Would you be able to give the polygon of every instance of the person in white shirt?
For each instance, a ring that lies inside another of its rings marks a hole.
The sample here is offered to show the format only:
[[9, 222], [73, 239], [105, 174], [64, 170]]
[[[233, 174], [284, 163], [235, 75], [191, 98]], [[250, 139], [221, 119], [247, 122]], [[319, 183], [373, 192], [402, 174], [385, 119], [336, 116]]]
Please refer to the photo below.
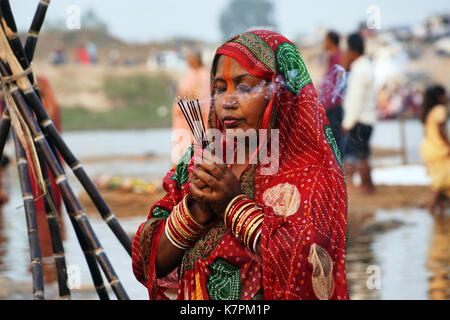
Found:
[[370, 58], [364, 54], [364, 40], [360, 35], [355, 33], [350, 35], [347, 40], [348, 48], [344, 55], [344, 60], [349, 72], [347, 86], [343, 104], [344, 112], [344, 118], [342, 124], [342, 132], [346, 135], [346, 139], [344, 155], [344, 167], [347, 178], [347, 183], [351, 186], [354, 172], [358, 171], [361, 178], [361, 190], [366, 193], [373, 193], [375, 189], [371, 176], [371, 169], [369, 164], [370, 148], [369, 144], [374, 125], [376, 121], [376, 94], [374, 84], [374, 72], [372, 62]]

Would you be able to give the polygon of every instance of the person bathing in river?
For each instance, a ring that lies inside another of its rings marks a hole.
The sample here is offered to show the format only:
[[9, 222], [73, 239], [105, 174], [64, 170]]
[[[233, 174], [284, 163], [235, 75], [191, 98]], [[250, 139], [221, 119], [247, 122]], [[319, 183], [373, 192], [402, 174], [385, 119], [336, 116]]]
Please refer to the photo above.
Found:
[[[132, 268], [137, 280], [147, 287], [150, 299], [349, 299], [345, 273], [345, 249], [347, 230], [347, 197], [344, 175], [338, 150], [331, 128], [305, 65], [297, 48], [282, 35], [267, 30], [256, 30], [237, 35], [218, 48], [211, 69], [211, 103], [208, 126], [223, 133], [221, 143], [237, 136], [237, 147], [246, 147], [245, 161], [227, 165], [217, 154], [213, 155], [191, 145], [177, 166], [168, 172], [163, 182], [167, 194], [152, 206], [147, 220], [140, 225], [133, 240]], [[268, 173], [264, 171], [270, 164], [257, 157], [257, 162], [249, 151], [248, 139], [239, 139], [241, 133], [253, 130], [265, 132], [258, 141], [258, 147], [267, 144], [268, 154], [278, 154], [276, 169]]]
[[434, 191], [434, 195], [430, 204], [430, 212], [434, 214], [438, 208], [441, 215], [444, 209], [440, 207], [442, 198], [450, 198], [450, 143], [447, 131], [448, 109], [448, 97], [445, 88], [439, 85], [436, 85], [428, 87], [424, 94], [422, 115], [421, 119], [424, 124], [425, 138], [420, 148], [421, 155], [426, 165], [428, 174], [431, 176], [431, 186]]

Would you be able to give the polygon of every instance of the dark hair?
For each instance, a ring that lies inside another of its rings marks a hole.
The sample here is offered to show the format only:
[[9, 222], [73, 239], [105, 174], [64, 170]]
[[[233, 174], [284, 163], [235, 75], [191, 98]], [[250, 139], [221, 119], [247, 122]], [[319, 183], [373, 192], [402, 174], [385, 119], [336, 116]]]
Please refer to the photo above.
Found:
[[445, 88], [443, 86], [439, 85], [431, 85], [425, 90], [423, 98], [421, 120], [424, 124], [425, 123], [428, 113], [436, 106], [440, 104], [440, 99], [446, 92]]
[[214, 58], [212, 63], [211, 72], [212, 75], [215, 76], [217, 71], [217, 66], [219, 58], [221, 55], [222, 54], [217, 54]]
[[327, 36], [327, 38], [337, 46], [339, 46], [340, 39], [340, 35], [337, 32], [333, 31], [329, 31], [326, 36]]
[[357, 33], [354, 33], [348, 36], [347, 42], [349, 50], [355, 51], [356, 52], [362, 55], [363, 53], [364, 55], [364, 41], [362, 37]]

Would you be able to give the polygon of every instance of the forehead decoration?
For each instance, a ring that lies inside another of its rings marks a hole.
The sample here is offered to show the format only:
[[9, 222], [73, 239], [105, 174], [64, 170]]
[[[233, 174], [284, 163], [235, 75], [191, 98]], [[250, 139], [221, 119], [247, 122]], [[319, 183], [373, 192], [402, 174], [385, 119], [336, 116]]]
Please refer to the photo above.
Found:
[[268, 79], [272, 79], [278, 74], [283, 76], [285, 85], [290, 92], [296, 96], [301, 90], [304, 87], [312, 82], [311, 78], [299, 51], [290, 41], [281, 36], [277, 39], [268, 38], [264, 40], [264, 33], [261, 33], [262, 39], [258, 34], [251, 32], [247, 32], [238, 35], [228, 40], [223, 46], [218, 49], [217, 54], [225, 54], [234, 58], [249, 72], [257, 77]]

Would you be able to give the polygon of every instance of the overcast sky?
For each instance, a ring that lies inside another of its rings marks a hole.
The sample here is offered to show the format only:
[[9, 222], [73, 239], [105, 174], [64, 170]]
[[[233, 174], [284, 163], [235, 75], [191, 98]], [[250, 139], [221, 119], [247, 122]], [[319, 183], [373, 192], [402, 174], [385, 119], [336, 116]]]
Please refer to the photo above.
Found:
[[[230, 0], [88, 0], [52, 0], [46, 18], [53, 21], [62, 20], [69, 16], [67, 11], [70, 6], [75, 5], [79, 7], [82, 13], [91, 8], [95, 11], [99, 18], [106, 23], [112, 34], [117, 36], [124, 40], [135, 41], [161, 40], [177, 36], [183, 36], [202, 39], [215, 42], [222, 40], [218, 22], [221, 11], [226, 7]], [[349, 32], [354, 30], [360, 21], [364, 21], [368, 18], [367, 8], [374, 4], [379, 7], [381, 28], [402, 25], [413, 25], [422, 22], [427, 15], [445, 12], [450, 14], [450, 0], [340, 0], [274, 0], [275, 18], [278, 25], [278, 31], [289, 38], [293, 38], [297, 35], [310, 33], [319, 27], [333, 28], [343, 32]], [[19, 30], [27, 30], [31, 22], [38, 0], [10, 0]], [[63, 22], [60, 28], [67, 28]]]

